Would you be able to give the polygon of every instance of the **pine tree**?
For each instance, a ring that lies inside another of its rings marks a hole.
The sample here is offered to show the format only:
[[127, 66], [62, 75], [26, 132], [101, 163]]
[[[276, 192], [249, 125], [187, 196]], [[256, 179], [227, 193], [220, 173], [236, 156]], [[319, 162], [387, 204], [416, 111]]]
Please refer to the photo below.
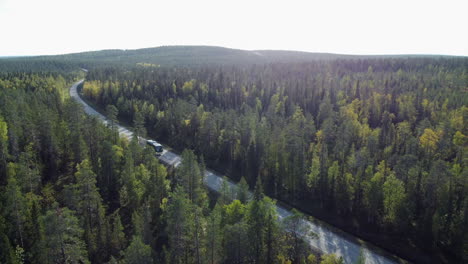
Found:
[[248, 234], [250, 245], [252, 261], [256, 263], [264, 262], [265, 260], [263, 258], [265, 242], [265, 228], [267, 220], [267, 214], [265, 205], [263, 201], [262, 183], [261, 182], [260, 177], [258, 177], [256, 186], [255, 187], [254, 196], [253, 200], [249, 202], [246, 212], [246, 221], [248, 228]]
[[8, 143], [8, 126], [1, 115], [0, 116], [0, 186], [2, 186], [6, 185], [7, 181], [7, 159], [8, 153], [7, 149]]
[[113, 220], [112, 226], [111, 245], [111, 255], [115, 257], [120, 257], [120, 253], [125, 247], [125, 243], [126, 241], [124, 232], [124, 228], [121, 222], [120, 218], [119, 211], [115, 211], [112, 218]]
[[167, 225], [166, 230], [171, 250], [171, 263], [180, 263], [187, 262], [189, 256], [190, 248], [193, 242], [192, 238], [194, 222], [192, 211], [193, 206], [190, 201], [190, 200], [182, 187], [178, 186], [171, 195], [170, 201], [165, 212], [165, 217]]
[[128, 247], [123, 253], [124, 257], [125, 263], [130, 264], [152, 264], [153, 260], [151, 254], [151, 247], [143, 243], [142, 239], [139, 235], [134, 235], [132, 241]]
[[74, 215], [72, 211], [67, 208], [62, 208], [56, 207], [56, 209], [50, 210], [41, 218], [45, 228], [44, 228], [46, 240], [47, 263], [89, 263], [86, 252], [85, 244], [81, 239], [84, 230], [80, 228], [78, 219]]
[[78, 201], [76, 205], [77, 211], [79, 215], [83, 217], [85, 223], [89, 223], [90, 226], [94, 227], [97, 223], [98, 216], [102, 207], [102, 200], [100, 194], [96, 185], [96, 176], [92, 170], [90, 166], [89, 162], [86, 158], [81, 164], [77, 165], [77, 171], [75, 174], [76, 179], [76, 183], [73, 187], [76, 192], [75, 194]]
[[207, 250], [207, 254], [206, 258], [208, 262], [212, 264], [221, 262], [221, 247], [222, 232], [221, 221], [221, 208], [218, 203], [214, 208], [210, 214], [207, 219], [205, 247]]
[[249, 239], [247, 232], [247, 225], [243, 220], [234, 224], [229, 224], [224, 227], [224, 235], [223, 239], [224, 251], [224, 259], [226, 263], [240, 263], [251, 262], [247, 258], [250, 243], [248, 243]]
[[[17, 182], [15, 174], [10, 174], [8, 179], [8, 183], [5, 189], [6, 204], [5, 209], [8, 222], [12, 225], [12, 233], [14, 233], [9, 236], [13, 237], [16, 244], [24, 248], [24, 226], [26, 218], [26, 202], [24, 197]], [[9, 167], [11, 168], [12, 164], [10, 162]], [[11, 172], [11, 169], [8, 170]]]
[[220, 195], [218, 199], [218, 203], [221, 205], [225, 205], [229, 204], [232, 200], [232, 191], [229, 185], [228, 178], [225, 176], [223, 176], [223, 178], [219, 192]]
[[68, 205], [76, 211], [81, 221], [81, 226], [84, 231], [84, 236], [89, 256], [92, 261], [94, 261], [103, 256], [98, 254], [99, 249], [101, 245], [104, 229], [104, 209], [102, 205], [102, 200], [98, 189], [96, 185], [97, 181], [96, 177], [90, 165], [89, 160], [85, 159], [81, 163], [77, 165], [77, 170], [75, 174], [76, 184], [66, 185], [66, 190], [69, 194], [68, 201]]
[[40, 221], [41, 214], [40, 211], [41, 210], [40, 205], [38, 200], [35, 196], [30, 203], [30, 212], [26, 221], [25, 228], [25, 235], [27, 238], [25, 242], [26, 258], [29, 262], [46, 263], [45, 246], [46, 241], [44, 234], [44, 228]]
[[237, 199], [241, 201], [242, 203], [246, 203], [249, 198], [249, 187], [244, 177], [241, 177], [241, 178], [238, 184], [237, 191]]
[[133, 119], [133, 126], [135, 130], [135, 135], [139, 138], [137, 139], [146, 137], [145, 120], [145, 119], [142, 113], [140, 112], [135, 112]]
[[182, 186], [187, 194], [190, 201], [196, 204], [201, 207], [205, 207], [207, 198], [206, 192], [204, 188], [203, 181], [204, 172], [201, 171], [195, 155], [192, 150], [184, 150], [181, 156], [182, 160], [181, 164], [177, 167], [176, 174], [176, 182]]
[[106, 110], [106, 111], [107, 116], [111, 122], [111, 128], [113, 129], [115, 124], [117, 123], [118, 109], [113, 105], [107, 105]]
[[5, 220], [0, 213], [0, 250], [1, 248], [0, 252], [0, 263], [15, 263], [15, 253], [14, 248], [13, 248], [7, 235]]
[[19, 158], [17, 176], [22, 185], [23, 192], [37, 193], [38, 187], [40, 186], [41, 180], [39, 166], [36, 160], [35, 154], [32, 143], [30, 143], [25, 147], [25, 151], [21, 153]]
[[403, 216], [402, 214], [406, 196], [403, 184], [403, 182], [395, 177], [393, 172], [387, 179], [383, 185], [383, 194], [384, 216], [384, 220], [391, 224], [396, 224]]
[[194, 220], [193, 229], [193, 242], [194, 258], [194, 263], [200, 264], [204, 262], [202, 252], [203, 254], [203, 242], [202, 242], [205, 238], [205, 229], [204, 231], [205, 226], [206, 226], [204, 217], [202, 213], [202, 209], [198, 207], [194, 208], [193, 216]]
[[[306, 226], [303, 223], [304, 215], [295, 209], [291, 211], [292, 214], [284, 219], [282, 223], [283, 223], [283, 227], [286, 231], [286, 239], [285, 243], [290, 246], [288, 254], [290, 259], [294, 260], [295, 263], [299, 263], [300, 259], [304, 257], [306, 247], [302, 238], [303, 234], [308, 234], [310, 233]], [[315, 236], [315, 233], [310, 235]]]
[[265, 209], [266, 214], [265, 223], [265, 257], [266, 263], [272, 263], [276, 258], [280, 251], [280, 246], [281, 242], [279, 239], [281, 236], [281, 232], [278, 220], [278, 217], [275, 204], [269, 197], [264, 197], [263, 202]]

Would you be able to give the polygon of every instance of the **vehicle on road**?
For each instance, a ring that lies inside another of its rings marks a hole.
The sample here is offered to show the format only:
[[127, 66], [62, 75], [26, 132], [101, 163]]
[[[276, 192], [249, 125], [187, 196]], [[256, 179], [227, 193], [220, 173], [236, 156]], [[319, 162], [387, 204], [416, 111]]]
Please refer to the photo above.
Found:
[[154, 148], [155, 152], [156, 152], [156, 156], [160, 156], [163, 152], [163, 146], [159, 143], [153, 140], [147, 140], [147, 145], [148, 145]]

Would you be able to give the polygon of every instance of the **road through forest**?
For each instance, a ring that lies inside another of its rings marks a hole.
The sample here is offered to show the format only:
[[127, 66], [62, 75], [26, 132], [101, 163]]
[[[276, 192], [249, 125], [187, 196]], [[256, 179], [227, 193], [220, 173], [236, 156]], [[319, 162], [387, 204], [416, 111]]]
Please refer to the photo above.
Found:
[[[355, 263], [358, 259], [361, 251], [365, 259], [367, 264], [391, 264], [405, 262], [387, 253], [383, 250], [367, 243], [359, 243], [357, 239], [351, 239], [355, 236], [335, 231], [327, 225], [318, 220], [310, 221], [304, 219], [303, 224], [307, 227], [309, 232], [311, 231], [319, 236], [314, 238], [307, 234], [301, 234], [308, 243], [313, 247], [326, 254], [333, 253], [343, 257], [345, 263]], [[106, 124], [109, 122], [105, 116], [95, 110], [82, 99], [78, 93], [77, 88], [85, 80], [80, 80], [72, 85], [70, 89], [70, 96], [83, 106], [85, 111], [89, 115], [94, 116]], [[210, 189], [217, 192], [220, 190], [224, 180], [222, 175], [218, 175], [206, 169], [205, 174], [204, 183]], [[176, 167], [180, 164], [181, 160], [180, 156], [165, 149], [159, 159], [167, 165]], [[133, 136], [133, 132], [123, 126], [117, 125], [120, 136], [130, 140]], [[292, 215], [291, 211], [277, 204], [277, 212], [280, 220]], [[232, 189], [236, 189], [236, 184], [228, 180], [228, 186]]]

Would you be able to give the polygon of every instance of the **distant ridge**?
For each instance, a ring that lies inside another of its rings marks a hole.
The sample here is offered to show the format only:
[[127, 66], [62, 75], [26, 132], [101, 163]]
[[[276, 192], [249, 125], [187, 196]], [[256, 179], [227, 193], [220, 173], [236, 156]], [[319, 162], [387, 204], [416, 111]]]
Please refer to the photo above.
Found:
[[72, 67], [90, 68], [101, 66], [151, 66], [155, 67], [176, 66], [181, 66], [185, 67], [205, 65], [231, 65], [254, 64], [303, 62], [335, 60], [337, 59], [402, 58], [448, 58], [457, 56], [429, 55], [350, 55], [327, 53], [318, 53], [299, 51], [275, 50], [244, 50], [213, 46], [162, 46], [158, 47], [126, 50], [114, 49], [65, 54], [61, 55], [33, 56], [11, 57], [0, 57], [0, 70], [7, 67], [5, 64], [16, 65], [21, 65], [17, 68], [24, 68], [23, 65], [27, 63], [32, 66], [46, 63], [58, 69], [66, 70]]
[[243, 64], [279, 62], [291, 62], [317, 60], [326, 60], [340, 58], [350, 58], [355, 56], [349, 55], [345, 55], [322, 53], [316, 53], [293, 51], [257, 50], [252, 51], [212, 46], [160, 46], [162, 47], [147, 48], [131, 50], [103, 50], [52, 56], [41, 56], [36, 58], [55, 58], [59, 59], [84, 61], [117, 62], [117, 61], [129, 63], [147, 63], [166, 66], [185, 65], [224, 64]]

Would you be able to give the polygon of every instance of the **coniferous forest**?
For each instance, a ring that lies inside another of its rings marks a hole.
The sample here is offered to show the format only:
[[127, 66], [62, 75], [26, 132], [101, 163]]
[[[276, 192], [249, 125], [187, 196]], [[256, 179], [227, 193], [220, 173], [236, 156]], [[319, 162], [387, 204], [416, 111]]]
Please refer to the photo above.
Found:
[[[386, 249], [396, 255], [415, 263], [466, 263], [468, 259], [468, 185], [467, 164], [468, 128], [464, 122], [468, 115], [468, 59], [461, 57], [401, 57], [332, 58], [303, 61], [270, 61], [259, 63], [206, 63], [195, 65], [120, 64], [116, 61], [90, 62], [81, 91], [84, 97], [114, 121], [133, 126], [139, 135], [156, 139], [180, 152], [184, 160], [178, 168], [166, 167], [158, 161], [153, 150], [140, 145], [136, 137], [129, 141], [119, 137], [116, 129], [86, 115], [81, 107], [68, 96], [68, 88], [86, 73], [76, 71], [87, 66], [85, 58], [77, 62], [64, 59], [59, 64], [34, 61], [42, 70], [28, 68], [21, 58], [12, 71], [5, 70], [10, 64], [0, 65], [0, 196], [0, 263], [341, 263], [336, 255], [323, 255], [308, 247], [296, 234], [303, 214], [298, 211], [288, 218], [278, 222], [274, 204], [279, 202], [298, 209]], [[222, 172], [240, 186], [230, 194], [226, 185], [220, 195], [208, 191], [203, 184], [203, 173], [207, 167]], [[249, 188], [254, 196], [248, 199]]]

